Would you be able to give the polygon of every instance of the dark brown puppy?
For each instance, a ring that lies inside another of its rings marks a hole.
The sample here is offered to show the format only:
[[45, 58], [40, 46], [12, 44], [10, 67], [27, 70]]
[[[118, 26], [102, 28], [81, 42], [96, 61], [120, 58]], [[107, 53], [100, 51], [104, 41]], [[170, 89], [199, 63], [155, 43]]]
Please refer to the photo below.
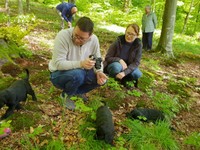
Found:
[[98, 108], [96, 114], [96, 126], [97, 130], [96, 131], [96, 135], [98, 140], [105, 140], [106, 143], [113, 145], [114, 133], [114, 125], [111, 112], [107, 106], [102, 106]]
[[1, 119], [5, 119], [13, 113], [15, 109], [21, 109], [20, 101], [26, 101], [27, 97], [27, 94], [29, 94], [31, 95], [33, 100], [36, 101], [37, 99], [33, 90], [29, 82], [29, 73], [28, 69], [26, 69], [27, 77], [24, 79], [15, 81], [10, 87], [4, 90], [0, 91], [0, 108], [1, 108], [5, 105], [7, 105], [9, 107], [6, 112], [1, 118]]
[[[151, 121], [155, 123], [155, 122], [160, 120], [161, 121], [165, 119], [165, 117], [163, 113], [164, 112], [162, 112], [158, 110], [146, 108], [142, 109], [144, 108], [137, 108], [139, 109], [135, 109], [131, 111], [132, 112], [126, 114], [127, 116], [128, 117], [129, 117], [133, 119], [138, 119], [144, 121]], [[140, 117], [145, 117], [146, 119], [146, 120], [138, 118]]]

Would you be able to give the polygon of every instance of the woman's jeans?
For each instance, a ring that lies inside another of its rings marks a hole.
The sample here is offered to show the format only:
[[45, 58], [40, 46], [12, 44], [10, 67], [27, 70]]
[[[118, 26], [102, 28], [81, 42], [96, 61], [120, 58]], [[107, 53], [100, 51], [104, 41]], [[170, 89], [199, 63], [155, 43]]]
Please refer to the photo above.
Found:
[[70, 70], [67, 70], [51, 72], [50, 79], [54, 86], [58, 88], [64, 90], [62, 91], [68, 95], [74, 95], [83, 94], [88, 92], [98, 87], [96, 75], [93, 69], [89, 70], [79, 69], [74, 69]]
[[[122, 65], [118, 62], [114, 62], [110, 64], [109, 64], [107, 68], [107, 71], [109, 75], [110, 76], [115, 78], [115, 76], [119, 73], [123, 71], [123, 69]], [[136, 68], [134, 71], [127, 75], [130, 77], [134, 80], [136, 80], [142, 76], [142, 72], [138, 69], [140, 68]]]

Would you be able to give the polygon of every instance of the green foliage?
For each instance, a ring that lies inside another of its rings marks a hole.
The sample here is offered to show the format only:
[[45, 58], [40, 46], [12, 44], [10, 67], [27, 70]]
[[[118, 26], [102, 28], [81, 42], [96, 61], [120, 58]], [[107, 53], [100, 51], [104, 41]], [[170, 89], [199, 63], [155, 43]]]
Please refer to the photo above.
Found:
[[76, 0], [76, 3], [77, 7], [79, 10], [80, 11], [88, 12], [91, 5], [90, 4], [89, 0]]
[[12, 119], [12, 121], [11, 125], [12, 125], [14, 130], [16, 131], [20, 131], [18, 130], [29, 128], [30, 126], [34, 126], [41, 118], [42, 117], [40, 113], [38, 112], [33, 113], [35, 114], [29, 113], [24, 113], [22, 114], [18, 113], [14, 113], [11, 117], [10, 115], [10, 119]]
[[175, 34], [173, 39], [174, 39], [173, 45], [174, 53], [177, 55], [183, 56], [190, 59], [199, 59], [200, 51], [199, 52], [200, 47], [200, 43], [197, 39], [193, 38], [190, 37], [192, 36], [190, 36]]
[[35, 128], [31, 128], [33, 129], [32, 133], [30, 133], [26, 135], [24, 135], [20, 142], [21, 142], [22, 146], [27, 149], [39, 150], [39, 146], [40, 145], [36, 144], [36, 140], [38, 136], [42, 133], [43, 133], [43, 127], [44, 126], [40, 125], [39, 126], [34, 129]]
[[122, 90], [121, 86], [122, 87], [114, 78], [109, 78], [109, 79], [106, 84], [103, 88], [109, 87], [111, 90], [115, 90], [118, 91]]
[[127, 92], [130, 96], [141, 97], [142, 95], [143, 94], [139, 91], [135, 90], [128, 90]]
[[197, 150], [198, 149], [200, 148], [200, 133], [196, 132], [191, 133], [187, 138], [186, 138], [184, 142], [185, 144], [194, 146]]
[[61, 140], [57, 139], [58, 140], [53, 140], [49, 141], [49, 144], [45, 147], [42, 149], [49, 150], [65, 150], [66, 149], [64, 144]]
[[101, 86], [101, 91], [100, 96], [105, 97], [105, 93], [103, 92], [107, 91], [111, 91], [112, 95], [107, 96], [105, 99], [106, 102], [108, 106], [112, 109], [117, 109], [119, 106], [124, 100], [124, 99], [127, 95], [125, 91], [123, 90], [122, 89], [122, 85], [117, 82], [114, 78], [109, 78], [109, 79], [106, 84], [102, 87]]
[[70, 99], [75, 101], [76, 106], [76, 110], [80, 111], [81, 112], [86, 112], [84, 113], [88, 112], [88, 113], [92, 112], [93, 109], [89, 107], [88, 107], [85, 105], [83, 100], [81, 100], [83, 99], [75, 96], [73, 97], [70, 98]]
[[165, 122], [158, 122], [158, 124], [144, 124], [137, 120], [127, 120], [123, 123], [131, 130], [127, 134], [123, 135], [124, 137], [127, 141], [129, 145], [129, 148], [134, 149], [141, 150], [150, 149], [154, 150], [161, 149], [178, 150], [178, 147], [176, 142], [173, 138], [171, 132], [169, 128], [169, 124]]
[[169, 90], [169, 91], [178, 95], [181, 97], [186, 98], [190, 97], [190, 95], [186, 87], [187, 84], [188, 83], [182, 80], [174, 80], [176, 81], [172, 81], [168, 83], [167, 87]]
[[33, 14], [30, 14], [26, 15], [19, 15], [14, 18], [12, 23], [15, 24], [20, 25], [22, 27], [28, 27], [28, 30], [33, 29], [33, 28], [36, 24], [37, 20], [36, 22], [36, 16]]
[[0, 135], [3, 134], [4, 134], [4, 129], [7, 128], [11, 128], [11, 124], [12, 120], [7, 120], [9, 121], [4, 121], [0, 122]]
[[155, 95], [152, 95], [153, 104], [159, 109], [162, 110], [168, 119], [171, 119], [176, 116], [176, 112], [177, 113], [180, 111], [181, 107], [179, 103], [179, 101], [177, 97], [173, 97], [166, 93], [164, 93], [156, 92]]
[[32, 139], [41, 134], [42, 132], [43, 134], [43, 127], [44, 126], [40, 125], [34, 129], [33, 132], [28, 134], [28, 137]]
[[103, 141], [95, 140], [96, 131], [95, 126], [96, 125], [92, 122], [90, 122], [86, 120], [84, 124], [80, 125], [79, 130], [80, 133], [82, 138], [83, 138], [83, 142], [80, 143], [80, 144], [72, 146], [70, 149], [70, 150], [83, 149], [87, 150], [91, 149], [98, 150], [106, 149], [110, 149], [112, 147], [108, 144], [107, 144]]
[[5, 27], [1, 27], [0, 30], [0, 38], [5, 39], [9, 41], [13, 41], [14, 42], [18, 45], [22, 45], [23, 44], [22, 40], [24, 36], [28, 34], [28, 31], [24, 29], [23, 30], [20, 26], [16, 25], [17, 26]]
[[139, 86], [141, 87], [139, 87], [142, 91], [146, 91], [154, 86], [153, 84], [154, 80], [154, 75], [150, 72], [143, 70], [142, 73], [143, 71], [143, 75], [140, 80], [140, 85]]

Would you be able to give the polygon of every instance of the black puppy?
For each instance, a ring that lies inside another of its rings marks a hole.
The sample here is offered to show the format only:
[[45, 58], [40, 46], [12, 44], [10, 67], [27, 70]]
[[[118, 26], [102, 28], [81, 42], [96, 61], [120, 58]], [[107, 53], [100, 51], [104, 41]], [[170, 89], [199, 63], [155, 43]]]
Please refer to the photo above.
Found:
[[27, 97], [27, 94], [29, 94], [31, 95], [33, 100], [36, 101], [37, 99], [33, 90], [29, 82], [29, 73], [28, 69], [26, 69], [27, 77], [24, 79], [15, 81], [10, 87], [4, 90], [0, 91], [0, 108], [1, 108], [5, 105], [7, 105], [9, 107], [6, 112], [1, 118], [1, 119], [5, 119], [13, 113], [16, 108], [17, 110], [22, 108], [20, 104], [20, 101], [26, 101]]
[[97, 130], [96, 131], [96, 135], [98, 140], [105, 140], [106, 143], [113, 145], [114, 133], [114, 125], [111, 112], [108, 107], [104, 105], [105, 106], [102, 106], [97, 109], [96, 116], [96, 126]]
[[[156, 121], [161, 120], [161, 121], [165, 119], [165, 117], [163, 113], [164, 112], [159, 111], [159, 110], [144, 108], [145, 109], [139, 108], [137, 109], [135, 109], [131, 111], [132, 112], [126, 114], [128, 118], [129, 117], [134, 119], [138, 119], [144, 121], [151, 121], [155, 123]], [[146, 120], [138, 118], [140, 117], [138, 116], [145, 117], [146, 119]]]

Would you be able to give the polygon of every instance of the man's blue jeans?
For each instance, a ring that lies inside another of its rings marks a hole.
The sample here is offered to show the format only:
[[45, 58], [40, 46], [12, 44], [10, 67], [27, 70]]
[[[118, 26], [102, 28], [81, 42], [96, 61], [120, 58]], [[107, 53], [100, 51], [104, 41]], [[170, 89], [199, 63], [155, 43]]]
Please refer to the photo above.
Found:
[[[115, 78], [115, 76], [119, 73], [123, 71], [123, 69], [122, 65], [118, 62], [114, 62], [110, 64], [109, 64], [107, 68], [107, 72], [110, 74], [108, 75]], [[127, 75], [129, 76], [134, 80], [136, 80], [142, 76], [142, 72], [138, 69], [140, 68], [137, 68], [131, 73]]]
[[79, 69], [74, 69], [70, 70], [56, 71], [51, 73], [50, 79], [54, 86], [58, 88], [64, 90], [62, 91], [68, 95], [71, 95], [84, 94], [90, 91], [99, 86], [97, 83], [97, 80], [95, 72], [94, 73], [93, 69], [89, 70]]

